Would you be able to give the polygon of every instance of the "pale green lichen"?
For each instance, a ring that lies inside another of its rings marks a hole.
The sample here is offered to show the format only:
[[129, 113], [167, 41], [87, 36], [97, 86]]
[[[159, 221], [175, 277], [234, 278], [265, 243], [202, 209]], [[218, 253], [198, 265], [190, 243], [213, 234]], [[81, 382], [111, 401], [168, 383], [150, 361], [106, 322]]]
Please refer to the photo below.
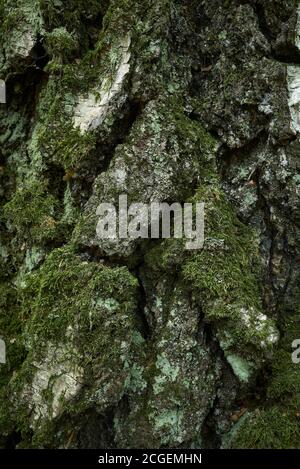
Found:
[[[104, 420], [107, 433], [90, 428], [87, 434], [113, 434], [114, 441], [102, 445], [129, 447], [195, 447], [207, 444], [205, 432], [212, 418], [217, 437], [229, 428], [228, 411], [247, 392], [247, 400], [255, 374], [265, 365], [264, 374], [271, 368], [266, 400], [258, 405], [249, 398], [251, 408], [229, 434], [232, 447], [298, 447], [299, 373], [290, 360], [290, 342], [300, 333], [295, 324], [272, 357], [278, 335], [272, 310], [266, 312], [262, 297], [268, 305], [268, 284], [261, 292], [260, 249], [270, 241], [273, 256], [267, 267], [275, 292], [282, 278], [294, 312], [296, 301], [293, 295], [294, 265], [290, 268], [289, 283], [280, 270], [280, 229], [285, 223], [274, 209], [281, 195], [271, 170], [264, 171], [274, 155], [271, 147], [279, 134], [287, 152], [291, 145], [283, 93], [280, 88], [285, 88], [285, 65], [270, 58], [267, 41], [259, 29], [255, 13], [250, 5], [240, 5], [191, 2], [114, 0], [70, 0], [63, 5], [60, 0], [0, 1], [1, 35], [5, 40], [0, 56], [0, 72], [8, 77], [11, 100], [1, 112], [1, 203], [4, 207], [3, 229], [1, 233], [0, 333], [7, 337], [9, 362], [1, 370], [0, 445], [6, 446], [6, 436], [22, 434], [20, 447], [80, 447], [87, 419]], [[129, 251], [104, 252], [95, 237], [95, 213], [101, 198], [115, 201], [121, 190], [129, 193], [130, 201], [159, 199], [206, 203], [206, 243], [200, 252], [186, 252], [183, 240], [154, 241], [131, 246]], [[274, 39], [293, 2], [281, 2], [262, 6]], [[254, 226], [269, 233], [257, 232], [239, 221], [217, 175], [220, 171], [233, 191], [241, 216], [259, 210]], [[285, 198], [282, 207], [296, 196], [297, 175], [292, 175], [294, 161], [288, 170], [273, 166]], [[100, 107], [109, 101], [102, 118], [91, 125], [85, 103]], [[293, 217], [293, 227], [286, 227], [283, 250], [294, 252], [296, 227]], [[258, 134], [263, 146], [266, 131], [271, 135], [267, 144], [270, 155], [252, 153]], [[217, 133], [226, 150], [215, 163], [217, 144], [203, 125]], [[227, 163], [240, 173], [232, 182], [227, 174]], [[243, 144], [250, 155], [238, 155]], [[140, 284], [127, 268], [140, 275]], [[250, 170], [242, 165], [252, 157]], [[122, 186], [124, 167], [129, 175]], [[290, 326], [281, 324], [282, 336]], [[244, 163], [230, 165], [234, 157]], [[284, 306], [277, 316], [286, 316]], [[73, 246], [69, 244], [74, 225]]]
[[167, 357], [163, 355], [158, 355], [156, 362], [156, 367], [159, 372], [159, 375], [155, 376], [155, 380], [153, 385], [153, 389], [155, 394], [159, 394], [164, 388], [167, 383], [175, 383], [178, 377], [180, 370], [178, 365], [171, 365]]
[[239, 379], [241, 382], [246, 383], [248, 382], [250, 377], [252, 373], [251, 365], [245, 360], [238, 356], [228, 354], [226, 357], [227, 360], [231, 366], [235, 374]]
[[182, 431], [183, 412], [179, 409], [175, 409], [172, 411], [165, 411], [161, 413], [154, 413], [150, 415], [150, 419], [154, 421], [154, 429], [162, 436], [161, 438], [162, 444], [168, 444], [169, 441], [177, 441], [179, 444], [183, 442], [184, 438], [184, 435]]

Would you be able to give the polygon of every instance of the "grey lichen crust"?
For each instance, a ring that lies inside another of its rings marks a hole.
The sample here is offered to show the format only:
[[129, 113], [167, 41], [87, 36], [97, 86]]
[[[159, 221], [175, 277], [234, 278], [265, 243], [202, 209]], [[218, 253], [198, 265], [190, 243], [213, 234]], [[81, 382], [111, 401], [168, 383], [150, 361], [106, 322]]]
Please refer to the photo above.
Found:
[[[300, 178], [299, 169], [300, 139], [300, 6], [298, 1], [140, 0], [72, 0], [65, 2], [50, 0], [0, 0], [0, 79], [6, 80], [7, 105], [0, 104], [0, 263], [0, 335], [7, 343], [7, 363], [0, 368], [0, 443], [1, 447], [36, 448], [186, 447], [191, 448], [290, 448], [299, 447], [300, 426], [299, 421], [300, 370], [291, 361], [290, 344], [300, 336], [299, 279], [300, 242], [299, 223]], [[116, 203], [122, 193], [128, 195], [128, 202], [205, 202], [205, 241], [202, 250], [187, 251], [184, 240], [102, 240], [96, 234], [98, 203]]]

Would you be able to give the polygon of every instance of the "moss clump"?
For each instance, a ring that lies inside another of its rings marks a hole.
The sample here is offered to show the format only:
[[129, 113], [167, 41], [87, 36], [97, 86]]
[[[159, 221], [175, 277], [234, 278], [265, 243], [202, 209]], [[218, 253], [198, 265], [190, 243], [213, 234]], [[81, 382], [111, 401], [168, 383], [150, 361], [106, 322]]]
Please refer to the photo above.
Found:
[[281, 326], [284, 332], [281, 339], [280, 345], [273, 358], [272, 365], [272, 374], [267, 393], [267, 398], [273, 402], [279, 402], [284, 403], [286, 408], [298, 413], [300, 408], [300, 373], [299, 364], [293, 363], [292, 356], [292, 344], [295, 340], [300, 338], [300, 315], [296, 311], [296, 315], [285, 318]]
[[55, 60], [62, 64], [64, 62], [70, 59], [78, 47], [78, 44], [74, 35], [70, 33], [63, 27], [59, 28], [56, 28], [46, 35], [46, 39], [47, 49], [53, 58]]
[[226, 200], [224, 194], [218, 187], [205, 185], [200, 188], [194, 200], [205, 202], [205, 245], [203, 249], [193, 254], [182, 265], [182, 277], [200, 303], [207, 321], [217, 324], [220, 343], [225, 352], [230, 354], [235, 364], [238, 358], [234, 356], [235, 350], [251, 363], [252, 355], [245, 346], [261, 351], [272, 348], [278, 337], [273, 321], [263, 313], [259, 284], [260, 273], [259, 266], [259, 244], [254, 232], [239, 221], [233, 209]]
[[279, 407], [272, 407], [265, 410], [258, 410], [244, 419], [239, 427], [238, 433], [234, 439], [231, 447], [246, 449], [300, 449], [300, 434], [299, 417], [294, 413], [288, 410], [283, 409]]
[[60, 0], [39, 0], [40, 10], [47, 28], [50, 29], [66, 26], [68, 30], [80, 31], [82, 35], [82, 39], [85, 39], [85, 34], [88, 35], [88, 29], [85, 20], [94, 21], [99, 21], [101, 27], [101, 19], [108, 5], [108, 0], [99, 1], [95, 0], [69, 0], [67, 3]]
[[[124, 108], [114, 118], [111, 113], [99, 128], [83, 132], [75, 124], [76, 105], [83, 100], [93, 97], [95, 106], [99, 96], [100, 84], [105, 82], [110, 83], [114, 76], [122, 50], [119, 37], [113, 39], [109, 45], [102, 45], [94, 51], [86, 54], [81, 58], [61, 66], [62, 58], [50, 62], [46, 68], [50, 75], [47, 85], [41, 92], [38, 111], [39, 123], [34, 132], [36, 143], [35, 153], [40, 152], [45, 163], [52, 162], [67, 170], [76, 170], [82, 166], [99, 165], [106, 155], [107, 149], [102, 145], [105, 140], [107, 148], [112, 145], [110, 133], [118, 117], [123, 118]], [[57, 40], [57, 35], [53, 36], [54, 32], [49, 35], [50, 42]], [[55, 53], [57, 58], [61, 53], [58, 48]]]
[[286, 406], [300, 412], [300, 370], [298, 364], [293, 363], [292, 358], [292, 342], [296, 339], [300, 338], [300, 321], [295, 319], [290, 321], [284, 336], [278, 349], [273, 357], [272, 376], [268, 389], [267, 394], [268, 399], [277, 402], [285, 402]]
[[293, 317], [284, 320], [284, 333], [279, 346], [273, 356], [270, 380], [267, 389], [265, 407], [252, 412], [233, 428], [230, 446], [236, 448], [246, 448], [287, 449], [300, 448], [300, 376], [299, 365], [293, 363], [292, 358], [292, 342], [296, 339], [300, 337], [300, 326], [299, 317], [296, 315]]
[[0, 334], [6, 342], [6, 349], [7, 361], [5, 365], [1, 363], [0, 372], [0, 389], [7, 384], [13, 371], [18, 369], [25, 358], [26, 353], [21, 336], [22, 325], [22, 319], [20, 314], [18, 290], [7, 282], [5, 283], [0, 283]]
[[3, 19], [1, 26], [1, 32], [5, 33], [12, 32], [17, 36], [20, 31], [24, 31], [26, 27], [35, 26], [35, 31], [33, 32], [38, 32], [41, 25], [41, 21], [39, 15], [38, 0], [18, 0], [14, 1], [10, 0], [5, 0], [7, 1], [1, 2], [0, 9], [1, 15]]
[[[131, 377], [138, 346], [136, 339], [139, 325], [136, 316], [138, 282], [125, 267], [111, 268], [99, 263], [83, 261], [71, 245], [52, 251], [39, 270], [25, 276], [22, 285], [20, 311], [25, 324], [23, 338], [28, 354], [19, 371], [15, 373], [4, 390], [5, 399], [10, 399], [11, 404], [10, 409], [0, 408], [1, 419], [13, 428], [17, 426], [21, 428], [26, 439], [30, 428], [35, 428], [35, 441], [40, 441], [39, 435], [44, 435], [52, 420], [56, 421], [66, 411], [70, 418], [90, 408], [97, 408], [99, 412], [104, 412], [119, 401], [129, 385]], [[60, 434], [50, 434], [47, 439], [60, 438]]]
[[204, 249], [192, 256], [183, 266], [183, 277], [187, 282], [192, 284], [193, 291], [199, 294], [203, 302], [210, 306], [205, 310], [208, 318], [217, 319], [229, 317], [233, 314], [232, 306], [233, 302], [239, 308], [244, 306], [257, 308], [261, 308], [258, 283], [257, 278], [258, 242], [253, 232], [239, 221], [233, 209], [225, 198], [224, 193], [216, 187], [207, 185], [200, 188], [193, 201], [205, 202], [205, 220], [206, 244]]
[[61, 215], [60, 204], [57, 198], [49, 192], [48, 186], [46, 182], [34, 180], [26, 186], [18, 188], [11, 200], [3, 207], [4, 216], [11, 231], [16, 233], [17, 239], [25, 241], [31, 244], [44, 242], [55, 239], [59, 234], [61, 227], [59, 223], [59, 219]]
[[[121, 313], [125, 316], [132, 313], [135, 308], [135, 297], [137, 285], [137, 280], [130, 275], [126, 267], [122, 267], [113, 269], [93, 262], [82, 262], [71, 247], [54, 250], [48, 257], [40, 270], [25, 277], [24, 281], [26, 285], [22, 293], [23, 300], [22, 309], [24, 316], [30, 317], [27, 329], [27, 337], [37, 345], [44, 340], [57, 341], [65, 340], [67, 326], [75, 321], [80, 323], [86, 334], [92, 323], [96, 325], [104, 312], [109, 313], [113, 316]], [[87, 344], [92, 352], [92, 343], [87, 340], [82, 330], [81, 333], [82, 345]], [[115, 333], [122, 335], [122, 329], [120, 325], [120, 330]]]
[[12, 377], [20, 368], [25, 359], [27, 354], [22, 337], [22, 328], [24, 324], [20, 312], [20, 299], [17, 290], [8, 282], [0, 283], [0, 337], [4, 339], [6, 347], [6, 363], [0, 365], [0, 426], [1, 430], [0, 437], [0, 447], [5, 444], [5, 437], [14, 430], [14, 426], [7, 404], [7, 391], [9, 383]]
[[[49, 109], [42, 119], [45, 122], [36, 129], [36, 136], [39, 150], [43, 156], [45, 161], [52, 162], [65, 169], [66, 173], [70, 171], [76, 171], [84, 163], [91, 159], [91, 155], [95, 153], [96, 145], [96, 137], [95, 132], [81, 134], [78, 128], [74, 128], [74, 125], [70, 117], [66, 112], [62, 105], [68, 106], [67, 102], [62, 104], [59, 93], [56, 97], [50, 95], [47, 99], [49, 105]], [[72, 106], [72, 101], [69, 106]]]
[[33, 49], [36, 38], [43, 34], [43, 26], [38, 4], [38, 0], [6, 0], [3, 5], [2, 14], [4, 19], [0, 23], [0, 40], [3, 45], [0, 56], [0, 67], [1, 73], [7, 76], [8, 70], [12, 70], [16, 73], [24, 74], [24, 65], [28, 65], [32, 66], [33, 58], [31, 51]]
[[82, 164], [86, 166], [96, 164], [103, 159], [101, 148], [109, 146], [111, 144], [100, 145], [110, 132], [115, 119], [111, 114], [108, 123], [95, 131], [85, 132], [84, 136], [74, 124], [74, 115], [76, 104], [91, 94], [95, 94], [95, 100], [101, 83], [113, 79], [122, 49], [119, 42], [123, 36], [116, 34], [115, 25], [109, 24], [105, 33], [101, 35], [102, 19], [109, 2], [85, 1], [71, 1], [66, 5], [59, 1], [41, 0], [40, 7], [46, 30], [44, 45], [51, 59], [45, 68], [49, 75], [49, 79], [41, 91], [37, 110], [38, 124], [34, 130], [32, 139], [35, 143], [35, 147], [32, 151], [32, 160], [38, 159], [37, 154], [41, 156], [44, 164], [53, 163], [67, 170], [77, 170]]
[[[146, 261], [157, 271], [164, 269], [179, 278], [181, 290], [189, 293], [194, 304], [201, 308], [207, 322], [212, 324], [222, 348], [234, 372], [241, 382], [248, 382], [256, 370], [268, 357], [278, 339], [278, 333], [275, 327], [275, 322], [263, 312], [259, 282], [260, 275], [259, 252], [259, 244], [254, 232], [238, 220], [235, 211], [226, 199], [216, 176], [209, 178], [212, 183], [208, 184], [205, 176], [201, 187], [190, 201], [205, 203], [205, 241], [203, 249], [195, 251], [186, 251], [185, 240], [166, 240], [146, 255]], [[205, 171], [214, 174], [212, 162]]]

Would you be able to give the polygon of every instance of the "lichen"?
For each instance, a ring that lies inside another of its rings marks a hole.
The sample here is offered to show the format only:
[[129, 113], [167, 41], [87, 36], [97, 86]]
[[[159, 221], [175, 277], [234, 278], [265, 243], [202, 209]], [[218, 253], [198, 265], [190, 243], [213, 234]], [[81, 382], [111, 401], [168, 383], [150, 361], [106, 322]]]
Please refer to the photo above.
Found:
[[[299, 335], [299, 139], [297, 134], [299, 33], [299, 9], [297, 0], [280, 0], [273, 2], [142, 0], [16, 0], [0, 1], [0, 79], [6, 81], [7, 103], [0, 108], [0, 223], [0, 336], [7, 344], [7, 363], [0, 370], [0, 447], [29, 448], [117, 447], [122, 448], [226, 447], [281, 448], [299, 447], [299, 372], [291, 360], [291, 344]], [[102, 201], [117, 204], [119, 194], [128, 194], [128, 202], [205, 202], [205, 243], [199, 251], [188, 251], [185, 239], [104, 241], [96, 235], [97, 207]]]

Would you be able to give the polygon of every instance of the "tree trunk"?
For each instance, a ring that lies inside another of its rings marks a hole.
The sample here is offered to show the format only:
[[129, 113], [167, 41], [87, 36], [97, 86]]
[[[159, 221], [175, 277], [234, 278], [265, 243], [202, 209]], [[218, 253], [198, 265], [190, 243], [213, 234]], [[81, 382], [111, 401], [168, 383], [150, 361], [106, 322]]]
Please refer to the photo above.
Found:
[[[0, 211], [0, 333], [2, 349], [6, 348], [6, 364], [0, 364], [0, 443], [1, 447], [42, 448], [300, 448], [299, 402], [300, 380], [297, 350], [292, 354], [300, 335], [300, 214], [300, 31], [299, 2], [295, 0], [68, 0], [0, 0], [1, 29], [0, 76], [6, 89], [6, 104], [0, 104]], [[99, 215], [104, 203], [119, 208], [120, 196], [126, 196], [128, 205], [141, 202], [147, 208], [152, 203], [205, 203], [205, 241], [199, 249], [186, 249], [186, 239], [121, 236], [106, 239], [99, 235]]]

